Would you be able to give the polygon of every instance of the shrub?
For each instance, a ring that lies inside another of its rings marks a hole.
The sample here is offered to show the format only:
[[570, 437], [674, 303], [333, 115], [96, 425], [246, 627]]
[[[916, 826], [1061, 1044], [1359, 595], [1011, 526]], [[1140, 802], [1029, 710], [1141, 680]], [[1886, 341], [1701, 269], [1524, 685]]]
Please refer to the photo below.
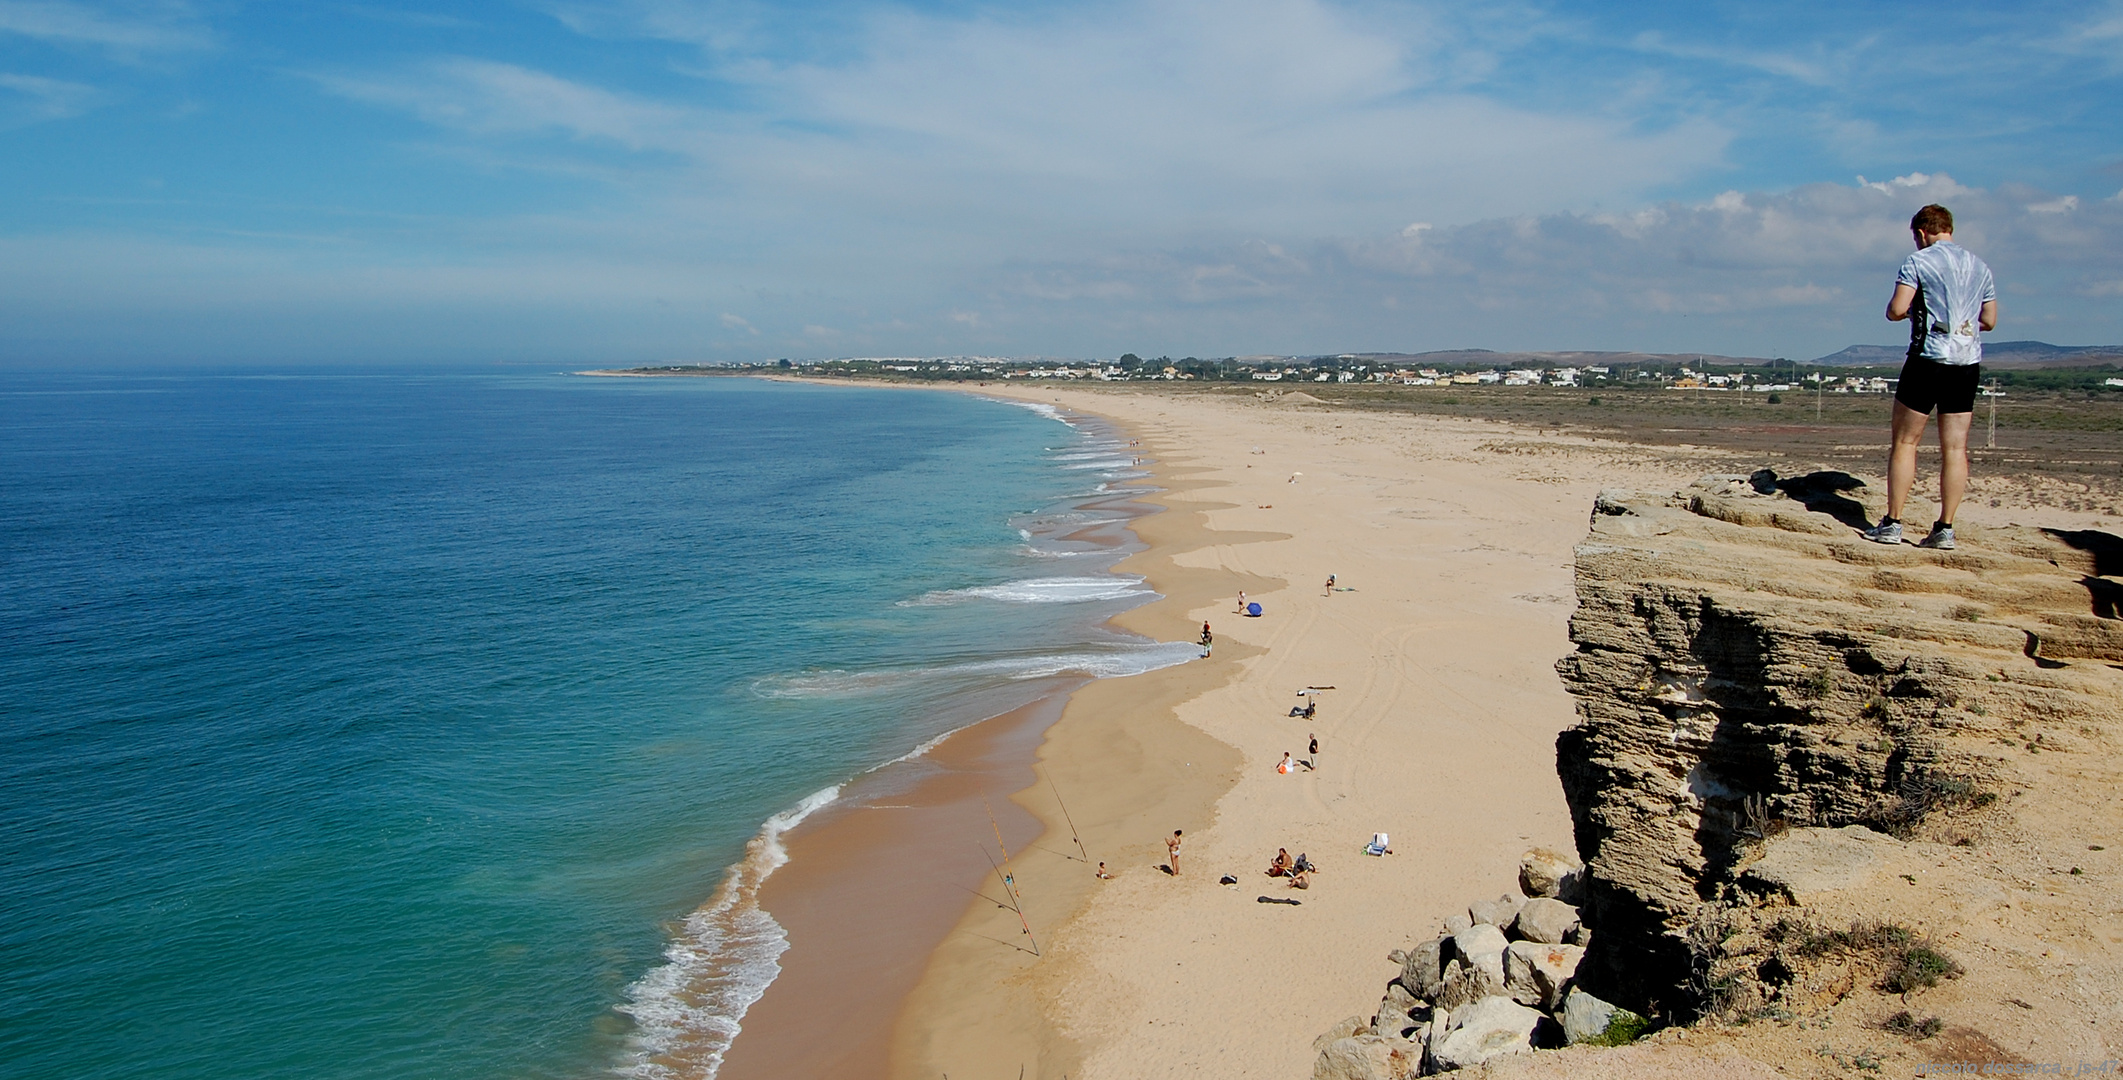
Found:
[[1625, 1045], [1639, 1039], [1650, 1028], [1650, 1021], [1644, 1017], [1624, 1009], [1616, 1009], [1606, 1028], [1600, 1035], [1584, 1040], [1587, 1045], [1611, 1047]]

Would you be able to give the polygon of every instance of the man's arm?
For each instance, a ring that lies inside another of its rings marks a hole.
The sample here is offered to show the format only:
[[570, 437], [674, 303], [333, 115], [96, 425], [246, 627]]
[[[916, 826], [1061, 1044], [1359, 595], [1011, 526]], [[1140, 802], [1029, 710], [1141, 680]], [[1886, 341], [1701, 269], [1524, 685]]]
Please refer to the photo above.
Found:
[[[1997, 324], [1997, 302], [1993, 300], [1985, 300], [1980, 308], [1978, 323], [1981, 330], [1987, 332], [1995, 329]], [[1899, 298], [1899, 290], [1896, 297]], [[1889, 318], [1893, 318], [1892, 313]]]
[[[1908, 319], [1917, 291], [1909, 284], [1898, 282], [1887, 306], [1885, 316], [1888, 321], [1903, 321]], [[1983, 310], [1986, 318], [1994, 314], [1995, 302], [1987, 302]]]

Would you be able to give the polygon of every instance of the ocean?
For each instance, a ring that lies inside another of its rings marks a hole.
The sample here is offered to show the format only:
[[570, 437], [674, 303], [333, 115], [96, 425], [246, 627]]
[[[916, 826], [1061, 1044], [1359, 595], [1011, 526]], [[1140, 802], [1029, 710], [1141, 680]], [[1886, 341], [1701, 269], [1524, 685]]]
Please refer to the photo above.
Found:
[[1152, 594], [1140, 580], [1108, 572], [1121, 550], [1085, 537], [1116, 489], [1142, 475], [1114, 434], [1043, 410], [955, 394], [718, 378], [614, 379], [550, 373], [188, 373], [0, 375], [0, 911], [0, 1076], [188, 1080], [653, 1076], [673, 1040], [721, 1042], [774, 973], [780, 929], [749, 897], [782, 856], [775, 837], [854, 778], [980, 718], [1026, 703], [1052, 675], [1125, 675], [1193, 658], [1190, 644], [1144, 642], [1102, 624]]

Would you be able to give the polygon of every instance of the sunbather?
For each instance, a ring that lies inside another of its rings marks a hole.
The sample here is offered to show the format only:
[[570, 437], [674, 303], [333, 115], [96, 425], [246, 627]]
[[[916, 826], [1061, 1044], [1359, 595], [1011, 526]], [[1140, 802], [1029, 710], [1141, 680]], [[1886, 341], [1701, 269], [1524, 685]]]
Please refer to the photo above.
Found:
[[1286, 850], [1279, 848], [1277, 853], [1267, 871], [1267, 875], [1278, 877], [1287, 875], [1292, 867], [1292, 861]]

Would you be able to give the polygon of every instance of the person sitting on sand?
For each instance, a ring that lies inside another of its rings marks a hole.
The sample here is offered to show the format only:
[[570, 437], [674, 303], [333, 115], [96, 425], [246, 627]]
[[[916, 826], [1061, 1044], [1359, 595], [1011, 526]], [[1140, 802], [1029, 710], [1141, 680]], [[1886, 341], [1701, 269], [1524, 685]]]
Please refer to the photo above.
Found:
[[1293, 866], [1286, 849], [1279, 848], [1275, 857], [1267, 871], [1267, 875], [1273, 877], [1287, 876]]
[[1310, 879], [1310, 871], [1299, 871], [1290, 875], [1289, 885], [1297, 889], [1309, 889]]
[[1098, 863], [1095, 875], [1099, 880], [1110, 880], [1112, 876], [1107, 870], [1105, 862], [1102, 861]]
[[1318, 868], [1310, 862], [1307, 855], [1300, 853], [1292, 864], [1292, 873], [1300, 872], [1309, 873], [1317, 872]]
[[1281, 762], [1277, 765], [1276, 770], [1279, 774], [1288, 774], [1292, 772], [1294, 768], [1291, 753], [1286, 751], [1283, 756]]
[[1315, 716], [1317, 703], [1317, 699], [1308, 697], [1307, 702], [1303, 710], [1298, 715], [1309, 720]]

